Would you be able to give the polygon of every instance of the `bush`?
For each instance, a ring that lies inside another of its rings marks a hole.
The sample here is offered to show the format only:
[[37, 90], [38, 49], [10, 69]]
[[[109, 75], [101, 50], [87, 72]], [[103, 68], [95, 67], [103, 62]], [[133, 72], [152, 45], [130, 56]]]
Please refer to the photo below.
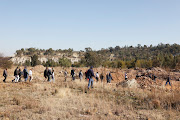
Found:
[[27, 66], [31, 66], [31, 64], [30, 60], [26, 60], [24, 64], [22, 65]]
[[11, 68], [13, 64], [11, 61], [10, 62], [8, 57], [0, 57], [0, 67], [5, 68], [3, 69], [10, 68]]
[[126, 66], [125, 62], [120, 60], [121, 61], [117, 61], [117, 67], [120, 68], [126, 68]]
[[38, 59], [38, 55], [33, 55], [31, 58], [31, 65], [34, 66], [42, 64], [41, 63]]
[[56, 62], [51, 59], [50, 59], [45, 63], [43, 63], [44, 66], [49, 67], [54, 67], [59, 66], [59, 63]]
[[71, 65], [71, 61], [70, 60], [66, 58], [61, 58], [63, 59], [59, 59], [59, 64], [62, 68], [62, 66], [65, 67], [70, 67]]
[[150, 60], [137, 60], [135, 64], [136, 67], [143, 68], [148, 68], [152, 67], [153, 62]]

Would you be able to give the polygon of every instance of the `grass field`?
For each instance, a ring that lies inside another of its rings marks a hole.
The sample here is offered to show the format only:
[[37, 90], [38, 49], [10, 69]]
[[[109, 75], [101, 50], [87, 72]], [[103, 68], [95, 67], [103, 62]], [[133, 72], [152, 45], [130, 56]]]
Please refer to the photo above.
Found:
[[[163, 88], [155, 87], [149, 90], [137, 88], [125, 88], [121, 86], [116, 87], [116, 82], [109, 84], [98, 82], [94, 82], [94, 88], [89, 90], [87, 88], [87, 81], [84, 80], [80, 82], [80, 80], [71, 81], [71, 77], [68, 77], [67, 82], [64, 82], [64, 76], [56, 74], [56, 83], [51, 83], [44, 81], [43, 74], [43, 69], [34, 70], [34, 78], [32, 82], [11, 83], [12, 76], [10, 75], [6, 83], [0, 82], [0, 119], [5, 120], [63, 120], [65, 119], [74, 120], [78, 119], [93, 120], [103, 119], [108, 120], [170, 120], [180, 120], [180, 91]], [[12, 74], [14, 69], [7, 71]]]

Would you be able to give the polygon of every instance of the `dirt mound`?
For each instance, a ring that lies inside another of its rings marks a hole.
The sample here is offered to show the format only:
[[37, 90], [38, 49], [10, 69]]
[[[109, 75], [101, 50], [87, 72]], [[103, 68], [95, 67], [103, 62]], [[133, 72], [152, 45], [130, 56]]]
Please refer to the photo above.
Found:
[[130, 80], [124, 81], [118, 84], [117, 85], [117, 86], [120, 85], [123, 87], [136, 88], [140, 87], [139, 86], [139, 85], [135, 79]]
[[153, 70], [155, 72], [161, 72], [166, 73], [168, 72], [163, 69], [158, 67], [154, 68], [156, 67], [150, 69]]
[[161, 86], [162, 85], [162, 81], [158, 80], [158, 79], [155, 81], [148, 77], [144, 76], [142, 77], [140, 77], [136, 79], [138, 84], [141, 86], [139, 87], [143, 89], [148, 88], [146, 89], [153, 87], [154, 85]]

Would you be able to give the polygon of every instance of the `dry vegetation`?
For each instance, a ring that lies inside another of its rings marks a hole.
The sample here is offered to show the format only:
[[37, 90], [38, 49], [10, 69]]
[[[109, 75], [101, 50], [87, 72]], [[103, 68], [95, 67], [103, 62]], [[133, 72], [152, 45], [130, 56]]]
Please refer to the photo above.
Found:
[[[158, 81], [162, 81], [161, 85], [156, 84], [147, 89], [145, 88], [132, 88], [124, 87], [116, 84], [123, 80], [123, 70], [119, 70], [115, 69], [113, 75], [115, 79], [111, 84], [101, 83], [94, 82], [94, 89], [87, 91], [87, 81], [83, 80], [82, 82], [78, 79], [72, 82], [69, 76], [67, 82], [64, 82], [63, 74], [59, 73], [64, 69], [59, 67], [55, 68], [56, 74], [56, 82], [52, 83], [44, 82], [43, 73], [44, 67], [40, 66], [33, 67], [34, 78], [32, 83], [11, 83], [13, 72], [15, 67], [10, 70], [8, 70], [9, 76], [6, 83], [2, 82], [2, 77], [1, 75], [0, 90], [0, 119], [5, 120], [60, 120], [67, 119], [71, 120], [76, 119], [83, 119], [87, 120], [94, 119], [105, 119], [110, 120], [114, 119], [137, 120], [176, 120], [180, 119], [180, 86], [179, 81], [173, 81], [173, 85], [176, 87], [171, 88], [168, 86], [164, 88], [165, 81], [158, 79]], [[109, 70], [99, 68], [94, 71], [107, 71]], [[0, 73], [2, 73], [3, 69], [0, 69]], [[83, 71], [88, 68], [82, 68]]]

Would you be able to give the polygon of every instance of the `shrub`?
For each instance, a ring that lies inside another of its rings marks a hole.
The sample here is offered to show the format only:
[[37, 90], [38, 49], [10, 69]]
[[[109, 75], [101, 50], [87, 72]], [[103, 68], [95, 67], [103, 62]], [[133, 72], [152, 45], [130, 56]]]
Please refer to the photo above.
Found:
[[63, 59], [59, 59], [59, 65], [65, 67], [70, 67], [71, 65], [71, 61], [70, 60], [66, 58], [61, 58]]
[[8, 57], [0, 57], [0, 67], [5, 68], [3, 69], [7, 68], [11, 68], [13, 64], [9, 59]]
[[38, 55], [33, 55], [31, 58], [31, 65], [34, 66], [42, 64], [41, 63], [38, 59]]

